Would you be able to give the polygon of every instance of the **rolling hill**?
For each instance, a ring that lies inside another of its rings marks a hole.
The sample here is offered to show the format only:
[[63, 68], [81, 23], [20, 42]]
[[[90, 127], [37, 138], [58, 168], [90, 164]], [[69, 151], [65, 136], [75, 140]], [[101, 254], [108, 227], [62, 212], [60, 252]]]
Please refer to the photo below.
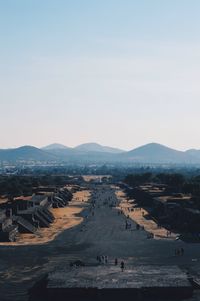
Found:
[[53, 143], [53, 144], [48, 145], [41, 148], [43, 150], [48, 150], [46, 151], [50, 150], [54, 150], [57, 149], [55, 150], [60, 149], [68, 149], [70, 148], [62, 144], [57, 143]]
[[52, 161], [58, 159], [52, 154], [37, 148], [33, 146], [22, 146], [22, 147], [11, 149], [1, 149], [0, 152], [0, 161], [7, 161], [11, 162], [22, 161]]
[[163, 163], [174, 164], [188, 164], [197, 162], [197, 160], [192, 155], [187, 153], [188, 152], [179, 151], [168, 147], [157, 143], [150, 143], [148, 144], [147, 144], [127, 152], [121, 155], [123, 158], [133, 162], [133, 161], [143, 163], [151, 163], [159, 164]]
[[86, 143], [74, 148], [70, 148], [59, 144], [54, 144], [40, 149], [33, 146], [24, 146], [13, 149], [0, 149], [0, 162], [4, 161], [11, 162], [42, 161], [47, 162], [51, 161], [55, 162], [78, 163], [85, 164], [90, 163], [102, 163], [133, 164], [137, 163], [146, 164], [196, 164], [200, 164], [200, 151], [196, 150], [179, 151], [157, 143], [152, 143], [141, 146], [130, 151], [123, 151], [110, 147], [104, 146], [94, 143]]
[[190, 149], [186, 151], [187, 154], [195, 158], [200, 161], [200, 150], [194, 149]]
[[77, 150], [83, 152], [98, 152], [111, 153], [115, 154], [124, 152], [125, 151], [117, 148], [116, 148], [105, 146], [103, 146], [97, 143], [84, 143], [86, 144], [82, 144], [74, 148]]

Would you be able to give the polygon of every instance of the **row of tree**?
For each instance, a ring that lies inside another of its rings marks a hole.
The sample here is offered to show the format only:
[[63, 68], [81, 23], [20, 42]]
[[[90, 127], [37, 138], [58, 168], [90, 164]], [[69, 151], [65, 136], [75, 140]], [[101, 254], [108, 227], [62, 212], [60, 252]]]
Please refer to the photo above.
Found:
[[164, 184], [168, 186], [168, 189], [174, 192], [189, 193], [193, 194], [194, 195], [200, 196], [200, 175], [194, 176], [187, 176], [180, 173], [160, 173], [156, 174], [149, 172], [145, 173], [135, 174], [130, 174], [125, 177], [124, 182], [130, 186], [133, 187], [147, 183], [151, 183]]
[[33, 189], [36, 187], [43, 186], [64, 186], [67, 182], [69, 178], [66, 176], [53, 176], [47, 175], [49, 176], [0, 176], [0, 195], [13, 196], [27, 195], [31, 195], [33, 193]]

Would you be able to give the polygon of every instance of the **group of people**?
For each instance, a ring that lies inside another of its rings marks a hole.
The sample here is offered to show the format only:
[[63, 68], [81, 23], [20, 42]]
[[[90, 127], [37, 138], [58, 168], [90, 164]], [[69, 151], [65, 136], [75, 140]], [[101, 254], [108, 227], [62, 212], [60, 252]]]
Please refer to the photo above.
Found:
[[124, 215], [123, 210], [118, 210], [118, 215], [123, 215], [123, 213]]
[[147, 239], [153, 239], [154, 238], [154, 234], [149, 232], [147, 234]]
[[108, 262], [108, 256], [106, 255], [107, 256], [103, 255], [101, 255], [99, 256], [98, 254], [97, 258], [96, 258], [99, 263], [107, 264]]
[[182, 248], [177, 248], [179, 249], [175, 249], [175, 256], [183, 256], [184, 254], [184, 249]]
[[[96, 259], [97, 259], [97, 261], [101, 264], [107, 264], [108, 262], [108, 256], [102, 255], [99, 256], [99, 254]], [[125, 268], [125, 264], [124, 261], [121, 261], [120, 264], [121, 271], [123, 272]], [[115, 266], [118, 266], [118, 258], [115, 258], [114, 263]]]

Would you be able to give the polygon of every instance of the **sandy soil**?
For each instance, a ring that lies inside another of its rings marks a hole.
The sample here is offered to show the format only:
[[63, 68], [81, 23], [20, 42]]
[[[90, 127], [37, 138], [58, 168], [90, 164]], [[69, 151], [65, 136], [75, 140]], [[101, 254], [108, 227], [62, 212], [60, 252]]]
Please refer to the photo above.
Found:
[[0, 204], [6, 203], [8, 200], [8, 198], [0, 197]]
[[50, 226], [49, 228], [40, 228], [36, 234], [18, 234], [17, 238], [15, 242], [4, 243], [0, 243], [0, 245], [16, 246], [21, 245], [32, 245], [43, 244], [53, 240], [58, 234], [64, 230], [68, 229], [77, 225], [81, 223], [84, 219], [80, 216], [78, 216], [85, 207], [87, 202], [90, 195], [90, 191], [85, 190], [74, 193], [73, 198], [69, 205], [64, 208], [51, 208], [50, 210], [53, 214], [55, 218], [54, 222]]
[[[135, 204], [131, 202], [131, 203], [127, 200], [126, 196], [123, 191], [119, 190], [116, 193], [117, 197], [121, 199], [120, 205], [119, 205], [118, 209], [121, 209], [126, 216], [129, 215], [129, 217], [142, 227], [148, 232], [153, 234], [154, 235], [154, 239], [161, 239], [176, 240], [178, 234], [173, 232], [169, 233], [169, 231], [162, 227], [160, 229], [158, 226], [152, 219], [146, 219], [145, 216], [148, 216], [148, 211], [143, 208], [136, 208], [136, 204]], [[134, 211], [130, 211], [127, 209], [131, 208], [130, 209], [134, 208]]]

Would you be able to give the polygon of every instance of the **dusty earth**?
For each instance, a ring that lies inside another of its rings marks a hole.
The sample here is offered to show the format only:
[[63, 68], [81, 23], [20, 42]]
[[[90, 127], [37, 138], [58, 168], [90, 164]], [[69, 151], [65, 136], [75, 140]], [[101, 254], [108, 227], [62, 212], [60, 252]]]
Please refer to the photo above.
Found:
[[117, 190], [116, 193], [117, 197], [122, 200], [121, 201], [118, 208], [122, 210], [125, 215], [128, 216], [134, 221], [142, 227], [144, 227], [146, 231], [153, 234], [154, 235], [154, 239], [161, 239], [176, 240], [179, 235], [178, 233], [169, 232], [168, 230], [163, 227], [158, 227], [158, 225], [151, 219], [145, 217], [149, 216], [149, 215], [147, 210], [143, 208], [138, 208], [135, 202], [127, 199], [125, 194], [122, 190]]
[[18, 234], [16, 241], [11, 243], [1, 243], [0, 241], [0, 246], [7, 246], [32, 245], [43, 244], [51, 241], [63, 231], [79, 224], [83, 221], [83, 217], [80, 216], [80, 214], [88, 205], [87, 203], [90, 195], [90, 191], [85, 190], [74, 193], [73, 198], [69, 205], [64, 208], [51, 208], [50, 210], [53, 214], [55, 218], [54, 222], [50, 226], [49, 228], [40, 228], [36, 234]]
[[[181, 268], [193, 274], [200, 274], [200, 244], [187, 244], [179, 240], [155, 239], [147, 239], [147, 232], [143, 230], [136, 230], [136, 223], [130, 218], [131, 229], [125, 230], [126, 218], [124, 214], [119, 214], [117, 207], [121, 201], [116, 195], [116, 188], [112, 188], [108, 185], [99, 185], [96, 191], [91, 191], [92, 203], [84, 210], [79, 214], [83, 219], [82, 223], [63, 231], [48, 243], [36, 245], [14, 246], [0, 246], [0, 301], [7, 301], [9, 300], [22, 301], [28, 300], [28, 291], [38, 279], [50, 271], [68, 266], [70, 262], [79, 259], [89, 264], [97, 264], [96, 255], [108, 255], [108, 264], [113, 264], [115, 258], [125, 261], [125, 265], [150, 265], [154, 264], [159, 265], [177, 265]], [[184, 256], [174, 256], [174, 249], [184, 247], [185, 252]], [[195, 295], [194, 300], [198, 300]]]

